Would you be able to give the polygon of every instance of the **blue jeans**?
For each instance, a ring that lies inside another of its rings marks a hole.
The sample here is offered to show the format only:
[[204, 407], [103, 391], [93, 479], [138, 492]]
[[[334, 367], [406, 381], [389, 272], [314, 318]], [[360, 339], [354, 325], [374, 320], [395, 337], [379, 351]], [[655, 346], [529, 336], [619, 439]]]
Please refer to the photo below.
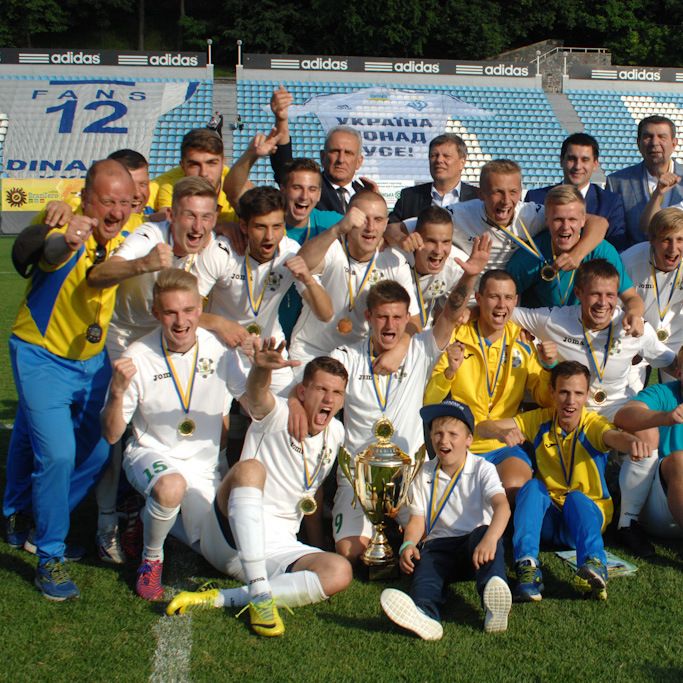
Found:
[[597, 505], [581, 491], [572, 491], [567, 494], [564, 505], [561, 509], [554, 505], [544, 483], [537, 479], [531, 479], [518, 491], [514, 516], [513, 553], [515, 562], [525, 558], [538, 558], [540, 543], [576, 548], [577, 554], [577, 563], [579, 567], [589, 558], [597, 558], [606, 565], [606, 557], [601, 531], [604, 517]]
[[11, 440], [8, 455], [6, 488], [3, 505], [5, 514], [32, 509], [36, 527], [34, 537], [40, 563], [63, 556], [66, 536], [68, 532], [70, 512], [85, 496], [96, 482], [108, 460], [110, 447], [102, 437], [99, 416], [104, 400], [110, 376], [110, 365], [105, 351], [83, 362], [61, 358], [38, 346], [11, 337], [9, 343], [11, 360], [19, 402], [15, 423], [18, 434]]
[[410, 588], [410, 595], [417, 606], [428, 616], [436, 620], [440, 620], [440, 609], [445, 602], [446, 592], [449, 583], [459, 580], [475, 578], [477, 590], [481, 598], [486, 583], [493, 577], [497, 576], [506, 581], [503, 544], [499, 538], [494, 560], [488, 562], [475, 571], [472, 561], [472, 553], [488, 529], [487, 525], [476, 527], [470, 534], [456, 537], [438, 538], [425, 542], [420, 549], [420, 559], [416, 564]]

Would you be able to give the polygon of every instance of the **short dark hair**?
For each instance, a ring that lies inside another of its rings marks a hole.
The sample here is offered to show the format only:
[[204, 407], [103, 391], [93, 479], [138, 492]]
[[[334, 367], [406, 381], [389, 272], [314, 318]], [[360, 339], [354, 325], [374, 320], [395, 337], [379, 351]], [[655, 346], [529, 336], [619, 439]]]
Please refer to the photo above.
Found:
[[107, 158], [118, 161], [131, 171], [138, 170], [138, 169], [150, 166], [147, 160], [141, 153], [131, 149], [123, 149], [110, 153]]
[[285, 202], [282, 193], [277, 189], [271, 186], [259, 186], [249, 190], [242, 195], [239, 201], [239, 215], [242, 220], [248, 223], [254, 216], [262, 216], [278, 210], [285, 211]]
[[381, 280], [372, 286], [368, 293], [366, 304], [367, 311], [371, 311], [380, 305], [394, 303], [405, 303], [408, 309], [411, 302], [409, 294], [401, 284], [393, 280]]
[[346, 384], [348, 381], [348, 372], [342, 363], [332, 357], [326, 356], [321, 356], [313, 359], [306, 364], [303, 375], [302, 383], [305, 385], [311, 381], [317, 371], [321, 371], [342, 378]]
[[222, 138], [217, 132], [211, 129], [203, 128], [189, 130], [184, 136], [181, 143], [181, 159], [184, 159], [188, 150], [193, 149], [222, 156], [224, 152], [224, 147]]
[[318, 163], [314, 160], [310, 158], [301, 157], [299, 158], [294, 158], [286, 164], [282, 182], [283, 186], [287, 184], [290, 174], [294, 172], [301, 171], [311, 172], [317, 174], [322, 180], [322, 172]]
[[485, 272], [482, 276], [479, 283], [478, 291], [481, 295], [485, 290], [487, 284], [490, 280], [499, 281], [511, 281], [515, 286], [515, 290], [517, 290], [516, 282], [515, 281], [511, 274], [504, 270], [500, 269], [492, 269]]
[[456, 148], [459, 157], [467, 159], [468, 150], [466, 144], [462, 138], [458, 135], [453, 133], [446, 133], [439, 135], [432, 139], [429, 144], [429, 155], [432, 152], [433, 148], [439, 146], [447, 144], [453, 144]]
[[605, 259], [600, 258], [582, 262], [575, 272], [574, 289], [583, 289], [589, 280], [596, 277], [606, 279], [616, 278], [619, 282], [619, 272], [613, 264]]
[[432, 205], [422, 210], [418, 215], [415, 230], [416, 232], [420, 232], [426, 224], [447, 224], [452, 226], [453, 222], [452, 216], [449, 211], [441, 207], [434, 205]]
[[554, 390], [556, 387], [557, 379], [561, 377], [566, 378], [578, 375], [583, 375], [586, 379], [588, 386], [590, 386], [590, 371], [585, 365], [577, 361], [562, 361], [551, 369], [551, 385]]
[[560, 158], [564, 158], [568, 147], [571, 145], [591, 147], [593, 155], [596, 160], [599, 158], [599, 146], [597, 140], [591, 135], [584, 133], [573, 133], [564, 140], [562, 144]]
[[666, 117], [659, 115], [652, 115], [641, 120], [638, 125], [637, 134], [637, 140], [640, 141], [643, 129], [647, 125], [651, 124], [655, 125], [662, 124], [667, 124], [670, 129], [672, 138], [676, 138], [676, 127], [673, 121]]

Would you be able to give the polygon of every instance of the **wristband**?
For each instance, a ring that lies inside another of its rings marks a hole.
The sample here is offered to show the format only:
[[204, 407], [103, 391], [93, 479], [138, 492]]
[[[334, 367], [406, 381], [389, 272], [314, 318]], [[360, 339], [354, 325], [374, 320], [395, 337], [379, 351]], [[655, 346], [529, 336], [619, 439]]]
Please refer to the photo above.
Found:
[[415, 543], [412, 541], [404, 541], [399, 548], [399, 557], [403, 552], [407, 547], [411, 546], [415, 546]]
[[552, 364], [548, 365], [542, 360], [540, 356], [539, 357], [539, 362], [541, 366], [547, 370], [550, 370], [554, 368], [558, 363], [557, 359], [554, 360]]

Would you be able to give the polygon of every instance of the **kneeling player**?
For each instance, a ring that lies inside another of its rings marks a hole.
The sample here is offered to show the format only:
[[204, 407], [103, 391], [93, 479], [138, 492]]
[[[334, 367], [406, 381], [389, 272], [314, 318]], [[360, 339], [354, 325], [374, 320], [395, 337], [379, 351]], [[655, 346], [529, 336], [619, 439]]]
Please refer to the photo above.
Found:
[[439, 610], [444, 601], [445, 589], [448, 583], [456, 579], [469, 578], [474, 572], [478, 591], [486, 611], [484, 630], [488, 632], [505, 632], [511, 605], [511, 595], [505, 577], [504, 554], [501, 538], [510, 517], [510, 508], [495, 465], [470, 453], [469, 447], [473, 439], [474, 419], [469, 407], [449, 398], [439, 404], [426, 405], [420, 411], [425, 427], [425, 440], [435, 458], [425, 464], [411, 487], [409, 508], [410, 516], [400, 550], [400, 566], [405, 573], [413, 575], [409, 595], [395, 589], [385, 589], [381, 596], [382, 608], [391, 620], [427, 640], [439, 640], [443, 633]]
[[306, 365], [302, 384], [296, 388], [308, 420], [308, 436], [300, 442], [290, 437], [287, 430], [289, 411], [285, 400], [274, 396], [269, 389], [273, 370], [298, 363], [281, 358], [283, 344], [277, 347], [272, 340], [263, 342], [263, 349], [255, 348], [253, 366], [247, 380], [247, 397], [253, 422], [247, 433], [240, 462], [231, 469], [218, 491], [213, 510], [205, 519], [201, 535], [201, 553], [217, 569], [245, 583], [240, 588], [181, 593], [168, 605], [167, 614], [182, 613], [195, 607], [248, 606], [252, 629], [260, 635], [279, 636], [285, 631], [275, 604], [292, 607], [315, 603], [345, 589], [352, 580], [351, 564], [341, 556], [302, 544], [296, 538], [303, 516], [314, 512], [317, 506], [315, 494], [333, 465], [336, 454], [344, 438], [344, 428], [334, 417], [343, 404], [348, 375], [342, 364], [329, 357], [318, 357]]
[[516, 417], [479, 423], [476, 430], [483, 437], [496, 438], [510, 446], [529, 441], [535, 448], [537, 470], [534, 477], [521, 488], [517, 495], [514, 519], [513, 552], [518, 582], [514, 593], [517, 601], [540, 601], [544, 587], [538, 558], [540, 541], [576, 548], [578, 570], [574, 582], [579, 590], [601, 600], [606, 600], [607, 568], [602, 532], [612, 518], [613, 505], [605, 483], [605, 468], [610, 447], [630, 455], [633, 459], [647, 456], [645, 443], [633, 435], [618, 431], [606, 418], [585, 409], [589, 393], [590, 371], [577, 361], [563, 361], [551, 369], [551, 383], [554, 406], [523, 413]]
[[236, 352], [228, 348], [210, 332], [197, 327], [203, 306], [195, 276], [180, 269], [167, 269], [160, 272], [153, 291], [153, 312], [161, 324], [161, 330], [155, 330], [133, 343], [113, 365], [112, 379], [102, 416], [104, 437], [113, 444], [121, 438], [128, 422], [132, 422], [133, 434], [124, 454], [123, 466], [130, 482], [147, 499], [143, 513], [144, 531], [144, 548], [136, 585], [137, 595], [148, 600], [162, 599], [163, 544], [180, 511], [186, 536], [190, 545], [199, 539], [202, 521], [209, 512], [220, 480], [217, 469], [223, 417], [234, 397], [240, 398], [244, 392], [246, 371], [240, 363]]

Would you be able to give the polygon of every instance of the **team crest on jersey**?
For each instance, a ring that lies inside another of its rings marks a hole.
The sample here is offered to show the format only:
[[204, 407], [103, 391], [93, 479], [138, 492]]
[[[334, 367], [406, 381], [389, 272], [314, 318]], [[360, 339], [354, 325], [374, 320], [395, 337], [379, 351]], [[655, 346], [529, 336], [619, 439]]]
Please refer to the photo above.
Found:
[[381, 280], [386, 279], [386, 276], [381, 272], [376, 271], [378, 270], [373, 270], [368, 280], [369, 285], [371, 286], [375, 284]]
[[280, 285], [283, 275], [279, 273], [273, 273], [271, 272], [268, 277], [267, 286], [268, 291], [276, 291], [279, 289]]
[[434, 299], [445, 294], [446, 292], [446, 284], [444, 280], [436, 278], [428, 287], [425, 293], [429, 299]]
[[609, 355], [615, 355], [620, 354], [622, 350], [622, 344], [621, 340], [617, 338], [613, 338], [610, 348]]
[[197, 362], [197, 371], [201, 377], [206, 378], [215, 372], [215, 364], [213, 359], [209, 358], [200, 358]]
[[512, 368], [517, 368], [521, 367], [523, 362], [523, 358], [521, 353], [518, 348], [513, 348], [512, 352], [512, 356], [511, 363]]
[[395, 374], [396, 380], [400, 383], [406, 378], [408, 374], [403, 365], [398, 368], [398, 369]]

